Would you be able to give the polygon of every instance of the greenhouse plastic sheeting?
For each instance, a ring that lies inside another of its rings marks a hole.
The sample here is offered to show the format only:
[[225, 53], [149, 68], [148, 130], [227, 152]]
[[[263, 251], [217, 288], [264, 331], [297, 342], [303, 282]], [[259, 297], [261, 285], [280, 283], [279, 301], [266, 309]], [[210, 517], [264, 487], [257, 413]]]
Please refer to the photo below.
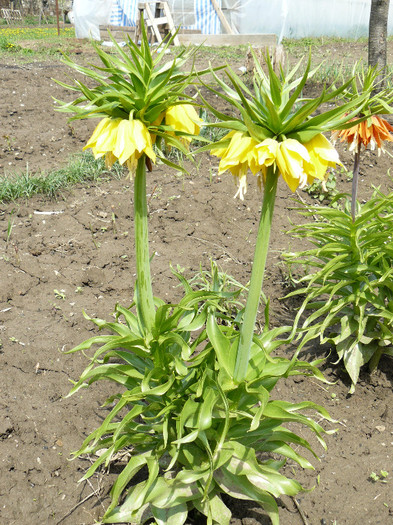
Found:
[[[174, 18], [174, 23], [190, 29], [198, 29], [204, 34], [219, 34], [221, 25], [219, 19], [210, 0], [167, 0], [169, 6]], [[135, 26], [137, 21], [138, 13], [138, 3], [142, 0], [114, 0], [112, 12], [110, 19], [110, 24], [118, 26]], [[217, 0], [219, 6], [221, 7], [221, 0]]]
[[[368, 30], [371, 0], [216, 0], [234, 31], [244, 34], [277, 34], [280, 41], [284, 38], [296, 38], [322, 36], [331, 36], [357, 38], [368, 35]], [[119, 26], [136, 26], [139, 0], [74, 0], [75, 23], [77, 37], [91, 36], [98, 39], [99, 35], [98, 25], [108, 23]], [[217, 34], [221, 32], [221, 24], [212, 4], [211, 0], [167, 0], [174, 18], [175, 25], [191, 29], [198, 29], [205, 34]], [[391, 7], [389, 15], [388, 33], [393, 35], [393, 10]]]
[[76, 38], [92, 38], [96, 40], [100, 40], [100, 34], [99, 25], [108, 24], [112, 10], [112, 0], [74, 0], [73, 9]]
[[[295, 38], [325, 36], [332, 36], [354, 38], [368, 35], [369, 18], [370, 14], [371, 0], [247, 0], [241, 2], [240, 32], [244, 34], [253, 33], [273, 33], [278, 35], [280, 41], [284, 38]], [[393, 9], [390, 9], [389, 18], [389, 34], [393, 34]]]
[[[221, 31], [221, 24], [216, 12], [211, 4], [210, 0], [194, 0], [194, 5], [195, 21], [190, 25], [184, 26], [190, 29], [200, 30], [204, 34], [219, 34]], [[176, 10], [181, 10], [181, 6], [178, 4], [186, 4], [186, 1], [172, 0], [173, 5], [172, 10], [174, 10], [177, 4]], [[221, 7], [221, 0], [217, 0], [219, 7]]]

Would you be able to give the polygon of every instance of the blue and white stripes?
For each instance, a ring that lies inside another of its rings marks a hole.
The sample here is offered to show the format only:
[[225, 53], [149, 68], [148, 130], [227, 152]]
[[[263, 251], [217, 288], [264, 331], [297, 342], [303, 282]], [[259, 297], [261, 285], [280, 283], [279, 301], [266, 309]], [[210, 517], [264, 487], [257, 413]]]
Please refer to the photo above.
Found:
[[[204, 34], [218, 34], [221, 32], [220, 27], [220, 21], [214, 8], [210, 0], [194, 0], [195, 9], [196, 17], [196, 25], [191, 29], [196, 29], [200, 30]], [[217, 0], [219, 7], [221, 7], [221, 0]]]
[[[210, 0], [193, 0], [194, 4], [195, 19], [196, 21], [195, 25], [187, 27], [190, 29], [198, 29], [204, 34], [219, 34], [221, 31], [220, 21]], [[135, 26], [137, 21], [138, 11], [138, 3], [142, 0], [114, 0], [110, 22], [111, 25], [122, 26]], [[218, 5], [221, 7], [221, 0], [217, 0]], [[174, 3], [176, 7], [176, 1]]]
[[114, 0], [113, 5], [110, 21], [110, 25], [121, 26], [136, 26], [138, 11], [138, 4], [140, 0]]

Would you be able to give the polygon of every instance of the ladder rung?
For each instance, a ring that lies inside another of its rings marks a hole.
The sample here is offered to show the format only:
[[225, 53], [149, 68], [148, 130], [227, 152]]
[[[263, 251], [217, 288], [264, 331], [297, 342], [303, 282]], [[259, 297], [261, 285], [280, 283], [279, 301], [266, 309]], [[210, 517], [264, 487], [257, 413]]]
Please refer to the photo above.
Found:
[[166, 17], [161, 17], [153, 20], [153, 22], [151, 20], [147, 19], [145, 22], [148, 27], [152, 26], [154, 22], [155, 25], [161, 25], [169, 23]]

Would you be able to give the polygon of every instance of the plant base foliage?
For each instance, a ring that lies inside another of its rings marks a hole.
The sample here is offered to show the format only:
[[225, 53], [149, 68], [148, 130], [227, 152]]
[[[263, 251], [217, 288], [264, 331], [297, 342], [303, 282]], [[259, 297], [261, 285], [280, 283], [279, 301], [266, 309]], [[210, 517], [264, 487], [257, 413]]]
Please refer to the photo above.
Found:
[[300, 265], [306, 269], [304, 277], [294, 281], [301, 286], [287, 296], [306, 295], [296, 320], [306, 311], [311, 311], [301, 329], [302, 346], [314, 338], [319, 338], [322, 343], [329, 343], [334, 346], [350, 377], [352, 384], [350, 392], [354, 391], [361, 367], [369, 362], [370, 370], [375, 370], [382, 355], [393, 355], [393, 243], [392, 239], [393, 223], [393, 193], [385, 195], [377, 189], [368, 202], [358, 207], [355, 221], [352, 220], [350, 205], [347, 196], [339, 195], [335, 198], [338, 208], [316, 206], [299, 209], [300, 213], [307, 217], [318, 215], [318, 220], [295, 227], [290, 233], [296, 237], [307, 238], [315, 248], [285, 255], [285, 259], [291, 266]]
[[[110, 334], [93, 336], [70, 352], [85, 351], [98, 344], [89, 364], [69, 395], [100, 379], [112, 380], [119, 388], [119, 392], [108, 399], [106, 405], [114, 404], [101, 426], [89, 435], [76, 455], [101, 453], [82, 479], [89, 478], [102, 465], [108, 465], [120, 451], [129, 451], [128, 460], [111, 490], [112, 501], [103, 518], [103, 523], [144, 523], [152, 517], [158, 525], [184, 525], [190, 510], [195, 509], [207, 517], [207, 523], [225, 525], [230, 523], [231, 513], [221, 497], [224, 493], [234, 498], [256, 501], [266, 510], [274, 524], [278, 524], [278, 511], [275, 499], [283, 494], [294, 495], [303, 489], [299, 483], [284, 476], [279, 471], [288, 457], [304, 468], [312, 468], [311, 463], [297, 451], [302, 448], [314, 453], [308, 441], [284, 427], [288, 423], [299, 423], [312, 431], [323, 446], [324, 429], [310, 416], [310, 410], [322, 418], [331, 419], [323, 408], [311, 402], [293, 403], [271, 399], [271, 393], [279, 380], [295, 374], [311, 375], [323, 379], [315, 364], [273, 356], [274, 349], [289, 340], [279, 338], [290, 331], [289, 326], [270, 330], [266, 327], [262, 334], [254, 336], [246, 380], [237, 385], [229, 372], [233, 364], [234, 350], [238, 343], [241, 312], [235, 315], [239, 290], [233, 290], [233, 280], [224, 278], [213, 265], [210, 284], [203, 277], [204, 288], [192, 288], [181, 274], [177, 274], [185, 288], [184, 298], [175, 306], [155, 299], [156, 315], [152, 334], [144, 334], [132, 307], [116, 306], [114, 323], [92, 318], [93, 323]], [[135, 477], [146, 466], [148, 473], [143, 481], [135, 482]], [[268, 322], [268, 306], [264, 314]]]

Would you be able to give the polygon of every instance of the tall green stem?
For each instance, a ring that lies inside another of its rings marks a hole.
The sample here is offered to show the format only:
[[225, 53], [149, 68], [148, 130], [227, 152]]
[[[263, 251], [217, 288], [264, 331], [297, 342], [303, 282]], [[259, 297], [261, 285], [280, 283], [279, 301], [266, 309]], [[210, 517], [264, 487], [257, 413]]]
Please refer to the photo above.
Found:
[[147, 201], [146, 198], [146, 178], [145, 155], [141, 156], [138, 161], [134, 184], [134, 216], [135, 238], [136, 261], [137, 283], [137, 307], [140, 320], [146, 334], [151, 333], [154, 325], [155, 311], [153, 297], [150, 267], [148, 232]]
[[257, 237], [249, 289], [243, 321], [240, 331], [239, 346], [238, 344], [234, 373], [234, 381], [239, 382], [244, 380], [246, 376], [249, 359], [251, 345], [254, 332], [257, 313], [261, 295], [264, 275], [268, 251], [278, 178], [278, 172], [273, 167], [269, 167], [267, 173], [262, 208]]
[[361, 143], [359, 143], [355, 152], [354, 164], [352, 185], [351, 210], [352, 222], [355, 222], [356, 216], [356, 207], [357, 201], [358, 183], [359, 173], [360, 157]]

